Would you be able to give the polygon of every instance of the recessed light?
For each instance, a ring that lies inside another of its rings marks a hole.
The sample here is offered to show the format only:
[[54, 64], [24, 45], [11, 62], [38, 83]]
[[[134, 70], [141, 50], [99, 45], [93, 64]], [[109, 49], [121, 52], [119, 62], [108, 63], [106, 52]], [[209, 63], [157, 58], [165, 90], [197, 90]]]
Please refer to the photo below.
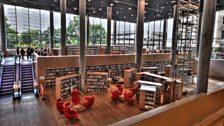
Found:
[[92, 12], [95, 13], [95, 11]]
[[129, 10], [133, 9], [129, 7]]
[[148, 5], [147, 1], [145, 4], [146, 5]]
[[99, 8], [100, 11], [103, 11], [101, 10], [103, 9]]
[[113, 3], [111, 3], [110, 6], [113, 6]]

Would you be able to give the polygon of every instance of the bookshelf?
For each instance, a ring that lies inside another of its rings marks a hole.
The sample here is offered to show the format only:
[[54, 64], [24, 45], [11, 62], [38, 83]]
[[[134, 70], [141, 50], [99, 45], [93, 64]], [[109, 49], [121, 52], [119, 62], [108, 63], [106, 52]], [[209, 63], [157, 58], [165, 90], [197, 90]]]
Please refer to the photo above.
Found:
[[140, 101], [141, 100], [141, 96], [139, 95], [141, 95], [141, 91], [142, 85], [150, 86], [154, 86], [156, 87], [155, 92], [155, 97], [154, 106], [163, 104], [163, 96], [162, 87], [162, 83], [154, 82], [146, 81], [142, 80], [138, 80], [137, 83], [139, 88], [137, 92], [136, 93], [136, 100]]
[[142, 71], [144, 72], [148, 72], [156, 74], [158, 74], [158, 67], [142, 67]]
[[[169, 103], [175, 101], [174, 96], [175, 88], [176, 84], [176, 80], [174, 80], [174, 79], [163, 76], [158, 75], [147, 72], [140, 72], [142, 73], [137, 73], [136, 78], [136, 80], [142, 80], [146, 81], [157, 82], [162, 83], [162, 88], [163, 98], [164, 100], [163, 99], [163, 104]], [[182, 93], [181, 91], [178, 93]]]
[[137, 72], [137, 69], [136, 68], [132, 68], [130, 69], [124, 70], [124, 88], [128, 88], [132, 86], [133, 86], [134, 80], [135, 82], [135, 76]]
[[70, 97], [71, 91], [75, 89], [79, 89], [80, 85], [80, 75], [78, 74], [70, 74], [72, 75], [68, 75], [59, 77], [56, 78], [56, 99], [60, 98], [63, 99], [68, 99]]
[[88, 92], [107, 92], [108, 83], [107, 78], [108, 80], [108, 73], [106, 72], [87, 72], [86, 77], [86, 82], [85, 84], [87, 93]]
[[75, 74], [79, 72], [79, 69], [77, 67], [73, 67], [71, 68], [51, 68], [45, 69], [45, 78], [46, 82], [45, 80], [46, 85], [44, 86], [49, 87], [54, 87], [55, 85], [55, 81], [56, 77], [64, 76], [65, 75]]
[[149, 110], [154, 108], [156, 104], [156, 86], [144, 85], [143, 83], [140, 88], [140, 98], [139, 107], [140, 109]]

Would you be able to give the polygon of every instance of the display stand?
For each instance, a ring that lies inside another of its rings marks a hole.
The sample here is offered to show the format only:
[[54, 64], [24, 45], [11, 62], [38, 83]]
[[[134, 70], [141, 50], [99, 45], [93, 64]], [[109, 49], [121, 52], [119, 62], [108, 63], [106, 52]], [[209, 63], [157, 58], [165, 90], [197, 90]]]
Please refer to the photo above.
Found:
[[144, 72], [148, 72], [156, 74], [158, 74], [158, 67], [142, 67], [142, 71]]

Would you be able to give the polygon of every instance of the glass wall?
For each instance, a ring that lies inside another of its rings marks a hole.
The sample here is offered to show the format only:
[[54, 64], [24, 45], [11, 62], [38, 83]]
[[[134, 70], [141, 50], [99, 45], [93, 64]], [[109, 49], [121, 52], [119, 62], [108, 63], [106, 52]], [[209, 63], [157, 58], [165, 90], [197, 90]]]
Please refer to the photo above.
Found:
[[89, 17], [90, 24], [89, 29], [89, 45], [96, 45], [103, 46], [103, 45], [105, 46], [107, 42], [106, 43], [107, 31], [107, 20], [105, 19], [97, 18], [93, 17]]
[[5, 5], [4, 4], [5, 10], [5, 14], [6, 20], [5, 24], [6, 30], [6, 38], [7, 48], [10, 49], [16, 48], [17, 46], [22, 47], [28, 47], [30, 46], [35, 47], [39, 47], [48, 46], [49, 42], [49, 13], [50, 12], [41, 10], [26, 8], [17, 6]]
[[80, 43], [79, 38], [80, 40], [80, 33], [79, 28], [80, 30], [79, 16], [72, 14], [66, 14], [66, 25], [67, 35], [66, 44], [69, 45], [78, 46]]

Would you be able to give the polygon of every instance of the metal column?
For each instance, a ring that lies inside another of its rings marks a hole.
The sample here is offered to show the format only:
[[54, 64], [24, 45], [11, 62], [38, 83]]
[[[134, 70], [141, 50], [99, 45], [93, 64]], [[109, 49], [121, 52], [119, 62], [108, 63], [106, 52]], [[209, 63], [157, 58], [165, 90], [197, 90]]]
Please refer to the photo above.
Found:
[[61, 18], [61, 55], [66, 55], [66, 4], [67, 4], [66, 0], [60, 0], [60, 4]]
[[85, 64], [86, 66], [85, 52], [86, 36], [85, 37], [86, 33], [86, 17], [85, 19], [86, 13], [86, 1], [84, 0], [79, 0], [79, 7], [80, 23], [80, 51], [79, 66], [79, 72], [81, 76], [81, 82], [80, 80], [81, 86], [81, 91], [84, 92], [85, 90]]
[[142, 54], [143, 41], [144, 33], [143, 35], [144, 31], [144, 18], [145, 4], [145, 0], [138, 0], [137, 15], [136, 33], [136, 52], [135, 61], [137, 69], [140, 73], [141, 69]]
[[202, 19], [202, 23], [200, 39], [199, 57], [197, 73], [197, 93], [206, 92], [207, 92], [208, 84], [209, 69], [210, 63], [210, 58], [212, 50], [212, 46], [214, 27], [215, 22], [216, 8], [217, 0], [204, 0], [203, 14]]

